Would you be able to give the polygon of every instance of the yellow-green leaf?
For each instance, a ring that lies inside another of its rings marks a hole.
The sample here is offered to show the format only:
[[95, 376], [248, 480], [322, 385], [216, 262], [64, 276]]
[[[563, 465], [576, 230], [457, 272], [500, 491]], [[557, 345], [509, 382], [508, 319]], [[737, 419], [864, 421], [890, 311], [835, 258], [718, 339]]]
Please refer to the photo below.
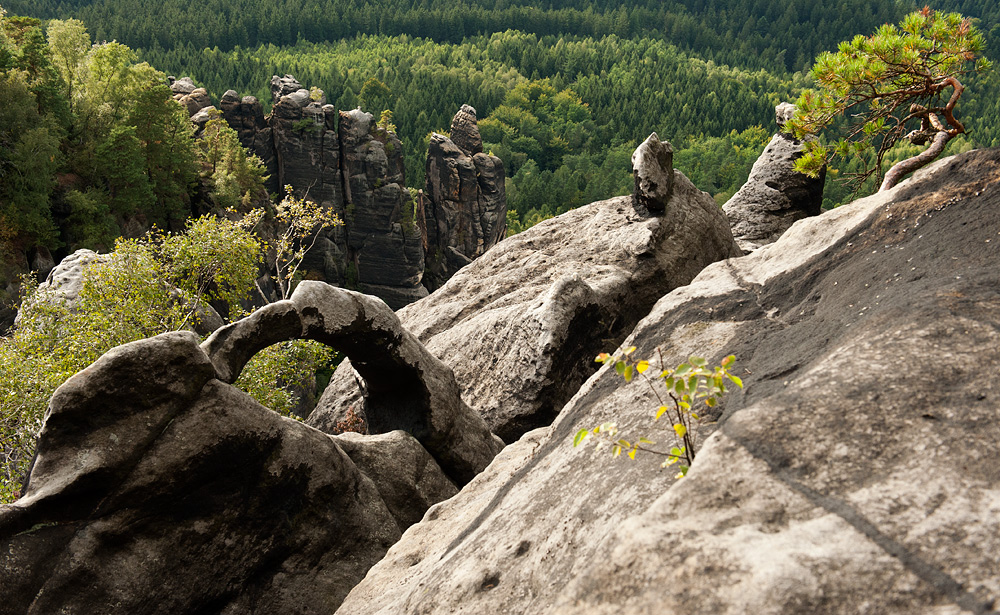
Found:
[[646, 360], [641, 360], [636, 365], [636, 370], [641, 374], [645, 372], [649, 367], [649, 362]]
[[685, 425], [679, 423], [673, 425], [673, 428], [679, 438], [683, 438], [687, 433], [687, 429]]
[[658, 420], [664, 413], [668, 411], [668, 407], [666, 406], [660, 406], [657, 412], [654, 420]]
[[628, 456], [633, 460], [635, 459], [636, 451], [637, 450], [633, 448], [633, 449], [629, 451]]

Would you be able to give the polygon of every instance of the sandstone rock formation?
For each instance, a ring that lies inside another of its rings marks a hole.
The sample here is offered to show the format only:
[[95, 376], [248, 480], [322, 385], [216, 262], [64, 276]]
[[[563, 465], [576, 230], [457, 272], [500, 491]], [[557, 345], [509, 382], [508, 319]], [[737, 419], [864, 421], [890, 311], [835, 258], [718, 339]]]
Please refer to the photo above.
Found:
[[272, 92], [276, 94], [272, 113], [269, 118], [278, 170], [277, 182], [280, 187], [291, 185], [299, 195], [338, 211], [343, 210], [342, 182], [340, 164], [340, 148], [336, 126], [337, 112], [333, 107], [311, 99], [309, 91], [301, 87], [289, 92], [298, 82], [289, 83], [285, 80], [277, 83], [272, 79]]
[[444, 472], [458, 484], [464, 484], [485, 468], [502, 446], [480, 417], [463, 403], [452, 370], [434, 356], [408, 331], [401, 326], [398, 317], [381, 301], [371, 296], [330, 286], [323, 283], [306, 281], [299, 284], [289, 300], [272, 303], [241, 320], [218, 330], [202, 344], [223, 382], [235, 382], [247, 361], [263, 348], [286, 340], [303, 338], [316, 340], [339, 350], [352, 360], [354, 368], [366, 382], [364, 409], [369, 427], [375, 434], [402, 428], [411, 433], [435, 457]]
[[658, 213], [663, 212], [669, 202], [673, 187], [674, 175], [672, 164], [673, 150], [669, 142], [662, 142], [654, 131], [635, 151], [631, 158], [634, 181], [633, 202], [637, 210]]
[[415, 207], [413, 199], [404, 183], [404, 167], [401, 143], [395, 134], [375, 125], [372, 115], [358, 109], [340, 113], [340, 133], [343, 162], [345, 200], [348, 204], [346, 215], [347, 243], [348, 254], [352, 255], [359, 290], [378, 296], [396, 310], [429, 294], [422, 283], [425, 265], [421, 235], [415, 221]]
[[228, 90], [220, 101], [220, 109], [229, 126], [236, 131], [243, 146], [259, 157], [264, 164], [268, 174], [267, 187], [271, 194], [281, 194], [281, 189], [278, 180], [277, 161], [274, 148], [273, 133], [265, 118], [262, 105], [255, 96], [240, 97], [236, 91]]
[[694, 353], [714, 361], [733, 352], [746, 389], [729, 394], [687, 477], [677, 482], [654, 455], [612, 459], [607, 449], [571, 446], [575, 431], [613, 419], [625, 437], [644, 435], [666, 444], [670, 437], [651, 422], [659, 402], [641, 381], [627, 385], [609, 366], [587, 381], [551, 427], [535, 430], [504, 450], [483, 474], [414, 527], [348, 596], [338, 613], [536, 613], [540, 614], [645, 613], [990, 613], [1000, 604], [1000, 474], [995, 459], [1000, 433], [1000, 393], [995, 372], [1000, 360], [1000, 234], [1000, 150], [973, 152], [939, 162], [893, 190], [796, 223], [776, 242], [745, 257], [710, 265], [691, 284], [664, 296], [622, 345], [637, 345], [636, 355], [675, 365]]
[[170, 88], [173, 93], [173, 98], [179, 102], [187, 111], [189, 116], [193, 116], [203, 109], [211, 106], [211, 100], [206, 89], [202, 88], [196, 86], [190, 77], [185, 77], [178, 80], [172, 80], [170, 83]]
[[404, 183], [402, 145], [395, 134], [376, 126], [371, 115], [358, 109], [342, 113], [326, 103], [322, 92], [307, 90], [290, 75], [272, 77], [271, 86], [274, 108], [266, 118], [256, 97], [240, 98], [235, 91], [226, 92], [220, 104], [225, 119], [238, 133], [242, 144], [263, 159], [270, 175], [268, 191], [281, 194], [290, 185], [296, 193], [335, 211], [346, 224], [323, 232], [303, 266], [329, 283], [350, 286], [379, 297], [396, 309], [428, 294], [422, 282], [425, 267], [422, 240], [415, 216], [415, 204]]
[[723, 209], [731, 222], [733, 233], [742, 249], [748, 252], [774, 241], [797, 220], [820, 213], [825, 175], [825, 167], [818, 178], [811, 178], [793, 169], [794, 161], [802, 156], [802, 143], [780, 130], [794, 112], [794, 105], [782, 103], [776, 107], [776, 118], [779, 129], [753, 166], [747, 181], [724, 205]]
[[[596, 368], [593, 358], [599, 352], [612, 349], [664, 293], [687, 283], [708, 263], [740, 254], [717, 204], [678, 172], [665, 216], [642, 217], [633, 210], [630, 197], [621, 197], [581, 207], [508, 238], [458, 273], [434, 294], [399, 311], [400, 320], [427, 348], [455, 371], [465, 401], [483, 416], [492, 430], [510, 443], [527, 430], [550, 423], [560, 408]], [[328, 431], [333, 429], [357, 388], [348, 362], [343, 364], [309, 419], [309, 424]]]
[[[315, 282], [303, 282], [290, 300], [273, 304], [221, 330], [200, 345], [194, 333], [175, 332], [119, 346], [60, 386], [51, 400], [24, 496], [12, 505], [0, 506], [0, 614], [105, 613], [114, 610], [135, 613], [321, 614], [333, 612], [347, 592], [429, 506], [457, 492], [445, 471], [463, 484], [488, 464], [500, 443], [462, 402], [452, 373], [405, 331], [385, 304], [373, 298]], [[301, 337], [319, 340], [343, 350], [368, 377], [372, 425], [410, 429], [377, 436], [330, 436], [272, 413], [230, 385], [251, 355], [272, 342]]]
[[420, 208], [425, 213], [419, 220], [424, 234], [428, 274], [427, 285], [432, 290], [441, 286], [457, 271], [504, 238], [506, 231], [505, 169], [499, 158], [482, 152], [482, 140], [477, 127], [475, 109], [464, 104], [453, 119], [449, 137], [436, 133], [431, 136], [426, 167], [426, 183]]
[[4, 590], [0, 614], [105, 613], [115, 609], [136, 613], [329, 613], [400, 534], [374, 485], [328, 436], [266, 410], [240, 391], [221, 383], [193, 333], [169, 333], [116, 348], [65, 383], [52, 398], [25, 496], [12, 505], [0, 507], [0, 585]]

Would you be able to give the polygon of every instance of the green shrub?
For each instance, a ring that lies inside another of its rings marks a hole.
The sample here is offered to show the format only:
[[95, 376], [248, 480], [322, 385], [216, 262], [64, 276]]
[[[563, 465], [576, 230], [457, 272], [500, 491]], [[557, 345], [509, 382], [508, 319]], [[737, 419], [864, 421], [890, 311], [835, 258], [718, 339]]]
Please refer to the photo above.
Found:
[[[697, 453], [697, 432], [703, 421], [704, 412], [699, 405], [712, 409], [727, 391], [726, 380], [742, 388], [742, 380], [730, 372], [735, 357], [731, 355], [722, 360], [719, 366], [709, 367], [706, 359], [694, 357], [672, 369], [666, 369], [661, 366], [660, 373], [654, 377], [646, 376], [650, 366], [649, 360], [634, 360], [634, 346], [625, 350], [621, 357], [602, 352], [595, 360], [604, 364], [613, 363], [616, 372], [630, 383], [637, 375], [648, 385], [660, 403], [653, 419], [654, 423], [664, 417], [671, 422], [671, 437], [676, 443], [666, 451], [650, 448], [657, 443], [643, 436], [633, 441], [618, 437], [617, 425], [610, 421], [593, 428], [583, 428], [576, 433], [573, 443], [575, 447], [591, 437], [599, 438], [602, 444], [610, 444], [613, 457], [626, 456], [634, 460], [638, 450], [666, 457], [661, 467], [679, 464], [678, 479], [685, 476]], [[654, 386], [654, 381], [662, 384]]]
[[[243, 314], [240, 304], [254, 289], [262, 252], [257, 239], [237, 222], [208, 215], [191, 221], [183, 234], [154, 234], [142, 239], [119, 239], [113, 253], [88, 265], [78, 297], [71, 306], [52, 289], [43, 289], [29, 276], [24, 277], [18, 322], [9, 335], [0, 339], [0, 381], [5, 382], [0, 394], [0, 502], [9, 502], [19, 497], [20, 485], [27, 470], [49, 398], [59, 385], [115, 346], [174, 330], [189, 328], [207, 301], [224, 301], [235, 319]], [[305, 389], [319, 368], [332, 362], [334, 354], [328, 347], [298, 339], [263, 350], [248, 363], [236, 385], [255, 397], [259, 403], [287, 416], [298, 402], [295, 391]], [[297, 262], [301, 247], [283, 262]]]

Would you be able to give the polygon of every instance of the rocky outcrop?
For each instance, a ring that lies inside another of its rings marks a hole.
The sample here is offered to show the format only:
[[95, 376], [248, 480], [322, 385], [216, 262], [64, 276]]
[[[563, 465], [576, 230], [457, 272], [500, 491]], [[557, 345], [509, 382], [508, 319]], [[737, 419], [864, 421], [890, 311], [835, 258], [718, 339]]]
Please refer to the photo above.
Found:
[[750, 251], [774, 241], [796, 221], [820, 213], [826, 171], [825, 166], [818, 178], [811, 178], [793, 169], [794, 162], [803, 155], [803, 144], [780, 129], [794, 112], [794, 105], [782, 103], [776, 107], [776, 118], [779, 129], [753, 166], [747, 181], [724, 205], [723, 209], [731, 222], [733, 233], [743, 250]]
[[272, 113], [267, 120], [271, 129], [277, 163], [279, 187], [292, 186], [298, 195], [332, 209], [342, 214], [344, 204], [340, 163], [340, 147], [337, 130], [337, 113], [332, 105], [324, 105], [321, 100], [312, 100], [309, 90], [300, 87], [290, 92], [298, 83], [286, 81], [272, 82], [272, 91], [275, 95]]
[[173, 94], [173, 98], [179, 102], [187, 111], [189, 116], [194, 116], [200, 111], [212, 105], [211, 100], [206, 89], [202, 88], [196, 86], [190, 77], [185, 77], [178, 80], [171, 79], [170, 84], [170, 88]]
[[686, 478], [676, 481], [655, 454], [613, 459], [607, 449], [571, 445], [576, 431], [614, 420], [626, 439], [644, 435], [669, 446], [669, 435], [651, 419], [660, 403], [642, 381], [627, 384], [607, 365], [580, 389], [551, 427], [535, 430], [504, 450], [482, 475], [413, 528], [349, 595], [338, 613], [360, 614], [409, 612], [578, 614], [626, 613], [989, 613], [1000, 603], [1000, 514], [1000, 476], [994, 461], [1000, 433], [1000, 392], [995, 379], [1000, 359], [1000, 276], [995, 265], [1000, 257], [1000, 151], [990, 149], [943, 160], [896, 188], [795, 224], [777, 241], [745, 257], [710, 265], [692, 283], [663, 297], [623, 344], [638, 346], [635, 355], [674, 366], [693, 353], [717, 361], [732, 352], [745, 387], [726, 396], [715, 425], [706, 425], [697, 456]]
[[111, 608], [136, 613], [329, 613], [400, 534], [374, 485], [328, 436], [266, 410], [243, 393], [217, 380], [214, 368], [193, 333], [169, 333], [116, 348], [60, 387], [52, 398], [25, 494], [13, 505], [0, 507], [0, 585], [5, 589], [0, 614], [107, 613]]
[[669, 202], [673, 187], [673, 169], [672, 165], [673, 149], [669, 142], [661, 142], [655, 131], [635, 150], [631, 158], [634, 182], [633, 203], [638, 211], [644, 210], [651, 213], [662, 213]]
[[268, 177], [266, 184], [269, 192], [273, 194], [281, 194], [272, 130], [265, 119], [262, 105], [255, 96], [240, 97], [236, 91], [228, 90], [223, 96], [220, 102], [220, 109], [229, 126], [236, 131], [243, 146], [261, 159], [266, 169]]
[[[115, 348], [62, 385], [50, 401], [24, 495], [14, 504], [0, 507], [0, 614], [105, 613], [110, 609], [134, 613], [330, 613], [408, 525], [421, 518], [429, 506], [456, 493], [454, 481], [464, 485], [489, 463], [501, 444], [461, 401], [452, 372], [423, 348], [381, 300], [316, 282], [302, 282], [290, 300], [272, 304], [218, 331], [201, 345], [192, 332], [168, 333]], [[269, 411], [230, 385], [256, 351], [273, 343], [296, 338], [315, 339], [343, 351], [367, 377], [370, 425], [392, 432], [376, 436], [330, 436]]]
[[428, 273], [427, 286], [432, 289], [440, 287], [459, 269], [483, 254], [506, 235], [506, 210], [505, 171], [502, 163], [497, 157], [483, 153], [482, 142], [476, 123], [476, 109], [464, 104], [453, 120], [450, 138], [437, 133], [432, 134], [428, 151], [425, 186], [420, 207], [424, 213], [420, 221], [424, 235]]
[[312, 339], [337, 349], [351, 359], [355, 370], [365, 381], [364, 410], [369, 428], [374, 433], [403, 429], [413, 434], [438, 462], [445, 473], [457, 484], [464, 484], [485, 468], [503, 445], [490, 432], [483, 420], [464, 404], [451, 369], [430, 353], [411, 333], [401, 326], [399, 319], [383, 302], [374, 297], [316, 282], [305, 281], [299, 284], [289, 300], [272, 303], [241, 320], [218, 330], [202, 344], [223, 382], [235, 382], [247, 361], [262, 348], [291, 339]]
[[[663, 216], [642, 217], [633, 210], [630, 197], [620, 197], [576, 209], [505, 240], [458, 273], [432, 295], [399, 311], [399, 318], [429, 349], [454, 370], [465, 401], [485, 418], [491, 429], [509, 443], [531, 428], [548, 424], [595, 368], [594, 355], [617, 344], [663, 294], [690, 281], [707, 264], [739, 253], [726, 221], [715, 202], [677, 172], [672, 198]], [[332, 430], [357, 389], [349, 363], [343, 364], [307, 422], [322, 429]]]
[[264, 160], [270, 176], [268, 191], [283, 194], [285, 186], [291, 186], [297, 196], [304, 197], [336, 212], [345, 225], [322, 231], [303, 268], [327, 282], [355, 288], [382, 298], [393, 308], [399, 308], [428, 294], [422, 282], [425, 268], [423, 242], [415, 219], [417, 206], [404, 183], [402, 145], [395, 134], [376, 126], [371, 115], [359, 109], [338, 113], [320, 90], [307, 90], [290, 75], [272, 77], [271, 88], [274, 106], [271, 114], [265, 118], [260, 103], [253, 97], [240, 98], [236, 91], [228, 91], [219, 104], [228, 123], [239, 133], [241, 143]]
[[395, 134], [375, 124], [372, 115], [359, 109], [338, 112], [326, 103], [322, 91], [306, 89], [290, 75], [272, 77], [271, 88], [274, 108], [266, 118], [259, 102], [253, 97], [240, 98], [235, 91], [227, 91], [219, 105], [226, 120], [239, 134], [241, 143], [264, 161], [269, 174], [268, 191], [279, 194], [290, 184], [297, 193], [337, 212], [345, 226], [324, 231], [303, 266], [327, 282], [347, 286], [378, 296], [396, 310], [427, 295], [429, 287], [438, 287], [459, 268], [481, 255], [506, 233], [506, 202], [503, 164], [498, 158], [483, 153], [473, 108], [465, 104], [453, 120], [452, 133], [461, 148], [439, 134], [432, 139], [428, 159], [427, 196], [414, 197], [405, 186], [402, 145]]
[[340, 113], [340, 128], [346, 207], [347, 247], [359, 290], [383, 298], [392, 308], [397, 309], [425, 296], [429, 293], [422, 283], [425, 265], [421, 236], [414, 220], [416, 204], [404, 183], [404, 167], [401, 143], [395, 134], [375, 125], [372, 115], [357, 109]]

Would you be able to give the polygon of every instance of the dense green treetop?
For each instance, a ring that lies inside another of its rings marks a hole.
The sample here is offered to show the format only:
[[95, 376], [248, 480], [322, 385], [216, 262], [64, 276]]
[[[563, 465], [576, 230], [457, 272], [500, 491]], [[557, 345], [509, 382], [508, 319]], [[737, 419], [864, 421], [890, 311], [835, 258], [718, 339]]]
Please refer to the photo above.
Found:
[[894, 165], [885, 175], [881, 190], [890, 189], [907, 174], [928, 163], [943, 152], [948, 140], [967, 132], [964, 124], [956, 118], [956, 106], [966, 88], [960, 80], [971, 74], [988, 70], [991, 63], [982, 57], [983, 37], [968, 18], [956, 13], [944, 13], [925, 8], [905, 17], [899, 26], [885, 24], [870, 36], [859, 35], [841, 44], [836, 52], [825, 52], [819, 56], [811, 72], [818, 88], [805, 90], [798, 100], [796, 115], [784, 127], [798, 138], [814, 137], [841, 115], [846, 115], [848, 127], [844, 136], [831, 146], [815, 138], [808, 139], [806, 154], [795, 163], [797, 169], [814, 176], [828, 163], [831, 155], [859, 158], [864, 166], [855, 179], [859, 187], [870, 177], [881, 179], [884, 158], [902, 138], [919, 147], [930, 142], [927, 149]]

